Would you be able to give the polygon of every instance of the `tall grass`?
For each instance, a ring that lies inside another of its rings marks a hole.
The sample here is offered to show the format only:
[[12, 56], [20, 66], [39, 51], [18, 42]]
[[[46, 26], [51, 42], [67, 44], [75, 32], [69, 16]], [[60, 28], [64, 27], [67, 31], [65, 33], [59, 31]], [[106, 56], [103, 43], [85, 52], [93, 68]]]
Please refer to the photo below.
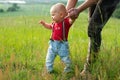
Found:
[[[24, 15], [16, 16], [6, 16], [11, 14], [7, 13], [2, 17], [0, 17], [0, 80], [80, 80], [80, 72], [83, 68], [83, 66], [86, 60], [87, 50], [88, 46], [87, 25], [88, 25], [87, 14], [83, 13], [81, 13], [79, 17], [73, 25], [70, 30], [69, 38], [70, 52], [71, 52], [70, 56], [72, 60], [72, 62], [73, 72], [69, 74], [64, 74], [62, 73], [64, 66], [63, 62], [62, 64], [59, 57], [56, 58], [54, 68], [56, 72], [55, 74], [51, 74], [51, 75], [47, 74], [45, 68], [45, 59], [48, 46], [49, 36], [50, 38], [51, 31], [48, 30], [44, 28], [40, 25], [38, 23], [40, 19], [44, 20], [48, 22], [51, 22], [50, 16], [46, 16], [46, 15], [42, 16], [38, 15], [28, 16]], [[102, 42], [101, 51], [99, 55], [99, 59], [93, 64], [91, 68], [92, 70], [91, 75], [92, 73], [92, 80], [120, 80], [120, 36], [120, 29], [119, 24], [120, 26], [120, 20], [112, 18], [111, 18], [107, 24], [105, 26], [102, 32]]]

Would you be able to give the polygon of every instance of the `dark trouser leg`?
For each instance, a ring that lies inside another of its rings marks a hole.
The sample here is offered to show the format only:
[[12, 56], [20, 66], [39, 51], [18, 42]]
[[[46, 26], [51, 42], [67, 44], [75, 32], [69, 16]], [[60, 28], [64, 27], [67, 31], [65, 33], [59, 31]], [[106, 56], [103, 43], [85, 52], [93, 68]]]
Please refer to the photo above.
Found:
[[90, 39], [88, 53], [87, 58], [87, 62], [84, 66], [84, 70], [90, 69], [88, 68], [89, 66], [87, 65], [90, 65], [95, 59], [96, 58], [97, 58], [99, 50], [100, 50], [101, 40], [101, 33], [102, 29], [108, 20], [111, 16], [116, 7], [119, 2], [119, 0], [100, 0], [97, 5], [90, 7], [89, 12], [89, 16], [90, 18], [88, 28], [88, 35]]

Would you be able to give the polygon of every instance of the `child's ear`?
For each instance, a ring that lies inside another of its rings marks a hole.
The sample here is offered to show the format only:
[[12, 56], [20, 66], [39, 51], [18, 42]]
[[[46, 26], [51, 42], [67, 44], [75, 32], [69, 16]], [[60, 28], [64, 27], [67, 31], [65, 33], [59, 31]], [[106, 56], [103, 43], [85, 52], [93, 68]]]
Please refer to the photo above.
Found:
[[64, 16], [63, 13], [60, 13], [60, 16], [63, 17]]
[[60, 16], [61, 14], [61, 17], [64, 17], [68, 15], [68, 13], [65, 13], [61, 12]]

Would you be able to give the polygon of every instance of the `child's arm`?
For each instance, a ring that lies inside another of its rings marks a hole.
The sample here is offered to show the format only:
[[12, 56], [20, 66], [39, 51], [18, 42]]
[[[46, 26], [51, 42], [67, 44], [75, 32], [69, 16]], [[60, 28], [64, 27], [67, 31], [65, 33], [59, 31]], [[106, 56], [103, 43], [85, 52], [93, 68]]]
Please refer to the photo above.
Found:
[[71, 18], [70, 17], [69, 22], [71, 25], [74, 23], [75, 19], [76, 18]]
[[52, 28], [51, 24], [47, 23], [46, 22], [41, 20], [39, 23], [43, 25], [44, 27], [48, 29], [52, 29]]

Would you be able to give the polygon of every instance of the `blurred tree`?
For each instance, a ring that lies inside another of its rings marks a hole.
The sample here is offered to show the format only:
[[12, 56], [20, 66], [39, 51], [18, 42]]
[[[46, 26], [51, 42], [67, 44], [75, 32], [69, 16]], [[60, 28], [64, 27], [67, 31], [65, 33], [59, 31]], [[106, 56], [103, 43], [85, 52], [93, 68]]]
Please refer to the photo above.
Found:
[[4, 10], [2, 9], [0, 9], [0, 12], [4, 12]]
[[12, 6], [7, 9], [8, 13], [10, 11], [16, 11], [20, 8], [15, 2]]

